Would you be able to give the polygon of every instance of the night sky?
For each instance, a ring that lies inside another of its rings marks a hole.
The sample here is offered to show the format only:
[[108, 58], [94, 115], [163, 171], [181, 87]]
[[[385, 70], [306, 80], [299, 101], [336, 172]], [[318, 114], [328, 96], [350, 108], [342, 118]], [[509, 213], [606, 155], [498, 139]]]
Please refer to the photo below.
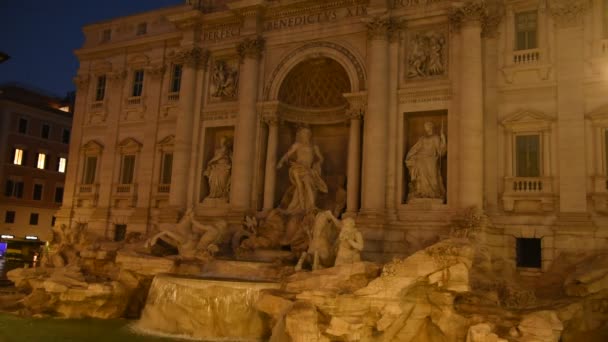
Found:
[[78, 62], [73, 52], [82, 46], [84, 37], [81, 29], [84, 25], [118, 17], [174, 5], [183, 4], [185, 0], [19, 0], [0, 0], [0, 50], [12, 57], [0, 65], [0, 84], [7, 82], [18, 82], [62, 97], [75, 88], [72, 82], [78, 68]]

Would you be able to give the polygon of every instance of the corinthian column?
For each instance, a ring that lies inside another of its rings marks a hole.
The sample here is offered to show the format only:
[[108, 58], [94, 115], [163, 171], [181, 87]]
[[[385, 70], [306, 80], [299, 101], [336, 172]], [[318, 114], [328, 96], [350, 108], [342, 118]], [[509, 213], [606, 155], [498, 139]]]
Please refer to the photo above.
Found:
[[483, 99], [482, 76], [482, 50], [481, 43], [482, 21], [485, 15], [485, 5], [480, 2], [469, 2], [453, 11], [450, 18], [455, 29], [460, 31], [462, 46], [461, 45], [460, 68], [461, 78], [460, 87], [460, 134], [461, 138], [460, 151], [460, 185], [459, 201], [461, 207], [469, 207], [474, 206], [483, 209], [483, 182], [484, 178], [483, 159]]
[[177, 119], [176, 126], [174, 151], [173, 156], [173, 165], [171, 181], [171, 187], [169, 201], [171, 206], [181, 210], [185, 208], [187, 197], [187, 182], [189, 173], [191, 158], [192, 136], [193, 132], [195, 95], [197, 69], [200, 64], [201, 59], [206, 58], [206, 54], [199, 47], [184, 48], [171, 56], [174, 62], [182, 64], [182, 74], [179, 103], [180, 107], [180, 114]]
[[256, 142], [257, 120], [256, 109], [259, 73], [259, 62], [264, 46], [264, 40], [260, 38], [252, 39], [247, 38], [239, 45], [237, 50], [241, 59], [239, 82], [239, 94], [238, 115], [235, 130], [235, 135], [233, 159], [233, 167], [231, 181], [231, 191], [230, 200], [232, 208], [238, 211], [250, 209], [253, 184], [254, 159]]
[[388, 114], [388, 41], [391, 25], [388, 19], [375, 18], [368, 23], [368, 79], [368, 102], [364, 127], [362, 195], [362, 212], [368, 214], [384, 214], [386, 199], [387, 138], [388, 130], [387, 126]]
[[268, 136], [266, 160], [265, 171], [264, 191], [263, 210], [269, 210], [274, 208], [276, 180], [278, 137], [278, 118], [275, 116], [263, 118], [268, 126]]

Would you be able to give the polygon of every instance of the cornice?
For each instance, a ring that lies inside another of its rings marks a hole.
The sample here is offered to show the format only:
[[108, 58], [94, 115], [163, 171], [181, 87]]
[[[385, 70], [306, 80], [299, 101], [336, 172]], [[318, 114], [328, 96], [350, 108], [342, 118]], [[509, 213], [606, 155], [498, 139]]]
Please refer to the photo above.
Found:
[[127, 40], [114, 43], [101, 44], [93, 47], [79, 49], [74, 52], [77, 57], [82, 61], [82, 60], [98, 58], [110, 54], [124, 54], [126, 49], [136, 47], [158, 43], [161, 43], [168, 40], [173, 40], [180, 41], [182, 34], [181, 32], [171, 32], [158, 35], [154, 35], [145, 37], [140, 37], [136, 39]]

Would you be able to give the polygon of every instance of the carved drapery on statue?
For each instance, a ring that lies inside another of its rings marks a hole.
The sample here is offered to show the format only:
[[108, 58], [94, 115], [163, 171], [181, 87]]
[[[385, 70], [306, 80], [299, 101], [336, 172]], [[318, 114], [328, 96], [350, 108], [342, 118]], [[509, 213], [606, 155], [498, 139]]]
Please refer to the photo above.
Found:
[[209, 194], [206, 198], [213, 199], [221, 199], [228, 200], [230, 192], [230, 180], [232, 165], [232, 153], [231, 144], [227, 136], [222, 136], [220, 139], [220, 144], [215, 150], [214, 155], [207, 165], [204, 175], [207, 179], [209, 187]]
[[296, 134], [296, 140], [278, 163], [277, 168], [281, 168], [292, 156], [295, 156], [295, 160], [290, 160], [289, 177], [291, 185], [284, 194], [281, 204], [288, 212], [309, 212], [316, 209], [316, 200], [318, 192], [327, 193], [329, 188], [321, 177], [321, 168], [323, 161], [323, 157], [317, 145], [314, 145], [311, 140], [312, 132], [309, 127], [301, 127]]
[[447, 152], [445, 133], [444, 135], [443, 128], [439, 135], [435, 132], [435, 128], [432, 122], [428, 121], [424, 123], [425, 133], [408, 152], [405, 159], [405, 164], [410, 174], [409, 191], [407, 201], [409, 203], [417, 199], [437, 199], [444, 200], [446, 192], [441, 167], [442, 158]]

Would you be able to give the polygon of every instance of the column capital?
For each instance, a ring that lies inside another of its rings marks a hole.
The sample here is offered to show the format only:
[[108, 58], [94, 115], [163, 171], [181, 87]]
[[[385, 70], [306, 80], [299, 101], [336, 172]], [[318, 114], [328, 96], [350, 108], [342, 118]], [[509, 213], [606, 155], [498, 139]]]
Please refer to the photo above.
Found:
[[90, 81], [90, 76], [87, 74], [79, 74], [72, 79], [73, 83], [76, 85], [77, 89], [78, 90], [82, 91], [87, 89]]
[[495, 1], [489, 2], [485, 0], [475, 0], [473, 1], [469, 1], [460, 6], [451, 8], [449, 15], [450, 27], [453, 32], [459, 32], [461, 27], [466, 24], [481, 25], [482, 29], [482, 35], [485, 37], [495, 37], [498, 31], [498, 26], [505, 15], [505, 10], [504, 1]]
[[349, 121], [356, 120], [360, 120], [364, 117], [367, 107], [367, 92], [360, 92], [358, 93], [353, 93], [343, 94], [346, 99], [348, 103], [348, 107], [346, 111], [346, 116]]
[[247, 38], [242, 41], [237, 47], [237, 52], [242, 62], [246, 58], [252, 58], [257, 60], [260, 59], [263, 52], [265, 48], [265, 42], [264, 38], [257, 36], [259, 37], [253, 38]]
[[394, 32], [398, 32], [402, 27], [404, 21], [398, 21], [392, 18], [383, 16], [375, 16], [377, 17], [366, 18], [362, 21], [366, 24], [367, 30], [367, 35], [369, 40], [388, 40], [392, 37]]
[[262, 121], [267, 125], [270, 127], [271, 126], [276, 126], [279, 124], [280, 120], [279, 116], [277, 115], [267, 115], [262, 117]]
[[549, 11], [553, 18], [556, 27], [564, 28], [582, 25], [584, 16], [587, 10], [591, 9], [591, 4], [589, 0], [549, 0]]
[[210, 54], [208, 50], [198, 47], [194, 46], [195, 47], [185, 47], [173, 52], [169, 53], [168, 58], [174, 63], [180, 63], [190, 67], [197, 68], [195, 67], [201, 66], [202, 68], [206, 68], [208, 63], [209, 57]]

